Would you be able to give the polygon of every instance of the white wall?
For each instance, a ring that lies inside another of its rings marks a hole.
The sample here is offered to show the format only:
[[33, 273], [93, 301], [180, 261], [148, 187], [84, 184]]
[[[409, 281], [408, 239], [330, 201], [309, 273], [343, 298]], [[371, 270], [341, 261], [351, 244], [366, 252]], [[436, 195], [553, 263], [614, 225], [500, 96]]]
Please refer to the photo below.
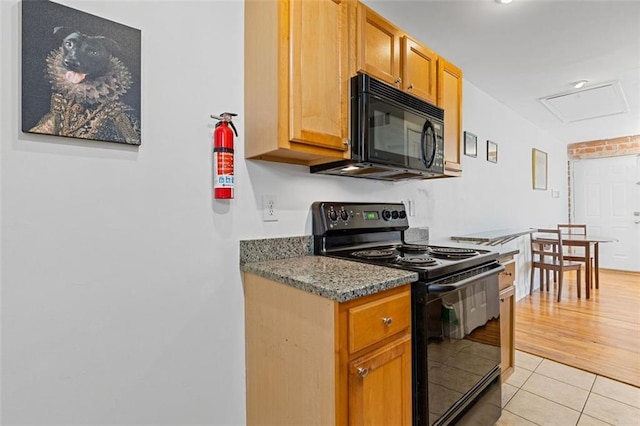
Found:
[[[409, 183], [389, 183], [309, 174], [306, 167], [243, 160], [243, 23], [242, 2], [63, 1], [59, 2], [143, 30], [143, 142], [139, 148], [27, 134], [20, 132], [20, 15], [17, 1], [0, 2], [1, 60], [1, 205], [2, 425], [244, 424], [243, 292], [238, 264], [238, 240], [311, 234], [309, 207], [314, 200], [393, 201], [410, 198], [418, 204], [411, 226], [430, 226], [433, 238], [498, 228], [539, 226], [557, 223], [566, 217], [566, 148], [467, 82], [465, 86], [465, 129], [478, 134], [479, 158], [463, 157], [463, 178]], [[229, 202], [211, 199], [211, 112], [238, 111], [237, 197]], [[550, 188], [559, 188], [561, 199], [552, 199], [549, 191], [531, 191], [531, 147], [550, 153]], [[280, 220], [274, 223], [262, 223], [259, 201], [264, 193], [278, 196]], [[485, 161], [486, 138], [499, 143], [499, 164]], [[213, 56], [223, 55], [227, 66]]]

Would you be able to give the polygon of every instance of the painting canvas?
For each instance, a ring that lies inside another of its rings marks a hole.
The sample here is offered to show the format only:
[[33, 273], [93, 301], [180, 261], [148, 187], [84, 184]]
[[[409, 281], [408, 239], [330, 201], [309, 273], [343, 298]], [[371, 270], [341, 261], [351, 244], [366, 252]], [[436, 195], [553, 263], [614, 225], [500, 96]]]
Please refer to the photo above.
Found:
[[141, 143], [141, 31], [130, 27], [49, 1], [32, 0], [22, 2], [22, 131], [82, 139], [137, 145]]

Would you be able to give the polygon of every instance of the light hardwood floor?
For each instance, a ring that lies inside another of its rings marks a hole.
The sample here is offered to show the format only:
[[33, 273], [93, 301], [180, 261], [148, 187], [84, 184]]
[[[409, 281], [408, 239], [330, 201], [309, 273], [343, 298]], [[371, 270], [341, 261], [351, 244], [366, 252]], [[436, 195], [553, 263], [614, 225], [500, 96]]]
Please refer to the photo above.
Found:
[[583, 286], [581, 300], [576, 297], [575, 273], [566, 273], [561, 302], [555, 302], [555, 288], [548, 292], [537, 292], [518, 301], [516, 305], [516, 349], [639, 387], [640, 387], [640, 274], [600, 269], [600, 289], [592, 291], [591, 299], [585, 299]]

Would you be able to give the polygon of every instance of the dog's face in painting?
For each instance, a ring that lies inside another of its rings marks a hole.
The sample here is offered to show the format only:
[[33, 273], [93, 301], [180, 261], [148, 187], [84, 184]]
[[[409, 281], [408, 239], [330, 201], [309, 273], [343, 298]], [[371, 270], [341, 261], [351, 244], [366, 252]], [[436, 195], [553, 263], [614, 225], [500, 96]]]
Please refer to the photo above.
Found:
[[109, 67], [112, 54], [120, 50], [118, 44], [113, 40], [109, 38], [101, 36], [89, 36], [69, 27], [56, 27], [53, 33], [63, 36], [62, 45], [62, 63], [67, 71], [65, 78], [72, 83], [79, 83], [87, 79], [94, 78], [103, 74]]

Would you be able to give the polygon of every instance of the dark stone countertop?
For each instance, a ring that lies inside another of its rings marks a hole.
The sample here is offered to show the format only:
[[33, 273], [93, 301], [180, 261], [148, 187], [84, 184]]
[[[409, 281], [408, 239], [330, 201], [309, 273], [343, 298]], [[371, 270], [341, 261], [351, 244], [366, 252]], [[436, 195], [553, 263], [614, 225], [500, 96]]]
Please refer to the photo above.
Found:
[[339, 302], [345, 302], [418, 280], [417, 273], [391, 268], [382, 267], [363, 263], [332, 258], [325, 256], [305, 256], [257, 262], [252, 262], [241, 265], [241, 270], [246, 273], [251, 273]]
[[243, 272], [257, 275], [339, 302], [345, 302], [418, 280], [418, 273], [378, 266], [358, 262], [313, 255], [312, 238], [304, 235], [304, 237], [295, 237], [240, 241], [240, 267]]

